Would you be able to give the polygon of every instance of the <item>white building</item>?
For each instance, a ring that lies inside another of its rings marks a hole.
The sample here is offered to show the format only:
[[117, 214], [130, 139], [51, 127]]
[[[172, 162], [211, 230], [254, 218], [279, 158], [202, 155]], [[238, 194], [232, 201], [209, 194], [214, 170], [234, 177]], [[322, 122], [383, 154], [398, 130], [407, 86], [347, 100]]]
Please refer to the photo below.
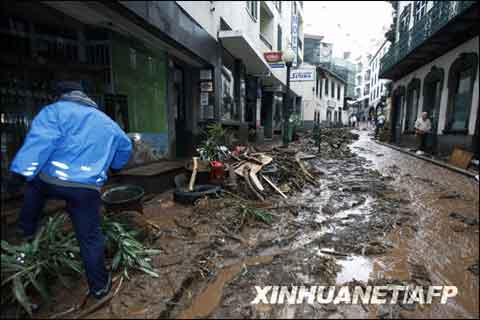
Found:
[[384, 79], [379, 79], [380, 62], [381, 58], [386, 54], [390, 46], [390, 42], [384, 41], [373, 56], [369, 63], [369, 67], [371, 71], [370, 84], [370, 96], [369, 100], [370, 112], [374, 112], [376, 114], [384, 109], [386, 100], [387, 90], [387, 84], [391, 81]]
[[427, 145], [430, 152], [448, 155], [456, 146], [475, 152], [478, 158], [478, 145], [479, 123], [478, 117], [479, 97], [479, 18], [479, 1], [399, 1], [394, 3], [398, 18], [395, 28], [395, 39], [387, 54], [381, 59], [380, 78], [392, 79], [393, 83], [391, 122], [392, 131], [391, 136], [392, 142], [408, 146], [415, 146], [414, 123], [422, 111], [428, 112], [433, 128], [432, 132], [428, 137]]
[[353, 112], [356, 114], [358, 121], [366, 121], [368, 118], [369, 105], [371, 86], [370, 82], [371, 78], [371, 71], [369, 63], [373, 55], [370, 54], [365, 54], [360, 56], [355, 59], [356, 68], [355, 81], [355, 99], [353, 103], [354, 108]]
[[[298, 53], [293, 68], [303, 63], [303, 1], [176, 1], [184, 10], [221, 45], [223, 74], [221, 119], [225, 124], [233, 126], [238, 125], [242, 126], [248, 125], [260, 129], [265, 128], [265, 136], [271, 138], [275, 130], [281, 128], [283, 96], [286, 92], [286, 68], [282, 61], [272, 64], [267, 63], [263, 53], [282, 52], [290, 46]], [[299, 97], [299, 93], [291, 90], [291, 95]]]
[[344, 102], [346, 83], [344, 79], [325, 68], [308, 64], [303, 64], [300, 68], [292, 72], [291, 81], [291, 87], [302, 95], [301, 113], [301, 117], [304, 127], [311, 128], [317, 115], [324, 126], [338, 126], [347, 125], [349, 114], [345, 107]]

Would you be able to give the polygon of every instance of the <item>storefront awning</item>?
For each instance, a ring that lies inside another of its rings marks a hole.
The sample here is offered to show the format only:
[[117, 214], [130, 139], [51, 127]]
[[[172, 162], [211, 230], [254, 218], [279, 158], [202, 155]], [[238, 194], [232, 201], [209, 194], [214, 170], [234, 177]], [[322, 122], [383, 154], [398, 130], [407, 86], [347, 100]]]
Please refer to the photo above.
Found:
[[219, 39], [221, 40], [223, 47], [229, 51], [234, 56], [238, 59], [241, 59], [245, 65], [248, 73], [254, 75], [264, 75], [270, 72], [269, 66], [259, 51], [254, 47], [252, 42], [248, 38], [241, 30], [237, 30], [233, 31], [219, 31]]

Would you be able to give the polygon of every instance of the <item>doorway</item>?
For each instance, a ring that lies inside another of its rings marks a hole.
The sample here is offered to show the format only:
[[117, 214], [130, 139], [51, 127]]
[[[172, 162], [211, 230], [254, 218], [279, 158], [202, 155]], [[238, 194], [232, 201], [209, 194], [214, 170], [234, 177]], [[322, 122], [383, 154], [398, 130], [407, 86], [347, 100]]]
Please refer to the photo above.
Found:
[[423, 99], [423, 112], [427, 112], [429, 118], [431, 122], [432, 130], [427, 136], [426, 141], [426, 145], [427, 151], [431, 153], [435, 153], [437, 149], [438, 143], [438, 136], [437, 136], [440, 105], [442, 90], [444, 74], [442, 69], [436, 67], [432, 67], [431, 71], [427, 75], [424, 80]]
[[391, 142], [398, 144], [400, 143], [402, 130], [403, 106], [405, 91], [403, 86], [396, 89], [393, 95], [393, 108], [392, 119], [391, 124], [392, 122], [392, 129]]
[[262, 97], [261, 120], [261, 124], [264, 128], [264, 132], [265, 138], [269, 139], [273, 138], [274, 121], [273, 117], [274, 117], [273, 107], [274, 103], [274, 92], [263, 92]]
[[172, 102], [173, 114], [175, 118], [176, 152], [176, 158], [184, 158], [188, 156], [189, 134], [187, 128], [186, 106], [185, 91], [185, 70], [176, 64], [174, 64], [173, 73], [172, 98]]

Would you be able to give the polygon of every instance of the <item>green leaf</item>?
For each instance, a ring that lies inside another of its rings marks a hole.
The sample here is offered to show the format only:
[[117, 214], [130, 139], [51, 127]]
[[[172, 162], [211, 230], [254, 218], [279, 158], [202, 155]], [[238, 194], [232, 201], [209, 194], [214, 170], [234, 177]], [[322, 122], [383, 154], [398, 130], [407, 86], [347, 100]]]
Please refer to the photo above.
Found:
[[7, 241], [3, 240], [0, 241], [2, 250], [4, 250], [12, 254], [14, 254], [20, 251], [19, 248], [20, 247], [10, 245]]
[[18, 277], [13, 279], [13, 287], [12, 285], [13, 293], [15, 298], [21, 305], [28, 314], [32, 317], [31, 301], [30, 300], [27, 295], [26, 295], [24, 286], [20, 278]]
[[162, 251], [157, 249], [146, 249], [144, 252], [145, 254], [150, 256], [157, 255], [161, 254]]
[[112, 261], [112, 270], [114, 271], [118, 270], [118, 267], [121, 261], [122, 257], [122, 254], [119, 250], [114, 257]]
[[140, 268], [137, 269], [141, 271], [142, 271], [147, 274], [155, 278], [157, 278], [160, 276], [157, 273], [150, 269], [144, 267], [140, 267]]
[[34, 241], [32, 243], [32, 250], [33, 252], [37, 252], [39, 248], [41, 238], [45, 229], [44, 227], [42, 228], [41, 228], [35, 237]]

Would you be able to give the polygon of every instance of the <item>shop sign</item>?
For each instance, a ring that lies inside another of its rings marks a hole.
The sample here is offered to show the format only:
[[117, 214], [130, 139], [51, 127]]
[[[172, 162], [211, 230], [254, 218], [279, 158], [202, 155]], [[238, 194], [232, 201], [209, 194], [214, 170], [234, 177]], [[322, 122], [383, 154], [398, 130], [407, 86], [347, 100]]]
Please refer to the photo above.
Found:
[[285, 64], [283, 63], [271, 63], [269, 64], [270, 68], [275, 69], [281, 69], [285, 68]]
[[291, 43], [292, 49], [295, 54], [294, 60], [292, 64], [293, 68], [297, 66], [298, 46], [298, 15], [294, 15], [292, 16], [291, 35]]
[[213, 82], [211, 81], [203, 81], [205, 82], [201, 82], [200, 85], [201, 92], [213, 92]]
[[297, 70], [291, 70], [290, 75], [290, 79], [292, 82], [295, 81], [313, 81], [316, 79], [315, 78], [314, 74], [315, 70], [295, 69]]
[[274, 51], [270, 52], [265, 52], [264, 55], [265, 60], [269, 63], [274, 63], [282, 61], [282, 52]]

